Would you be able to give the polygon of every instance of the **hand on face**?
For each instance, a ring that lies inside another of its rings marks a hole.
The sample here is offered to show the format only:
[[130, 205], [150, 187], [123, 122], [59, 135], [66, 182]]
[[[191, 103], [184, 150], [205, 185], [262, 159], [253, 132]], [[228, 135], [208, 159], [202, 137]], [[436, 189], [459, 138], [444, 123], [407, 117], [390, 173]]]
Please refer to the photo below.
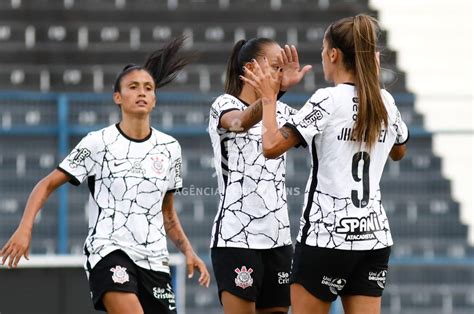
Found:
[[298, 53], [294, 45], [285, 45], [284, 49], [281, 49], [281, 55], [283, 66], [283, 75], [280, 89], [284, 91], [288, 90], [288, 88], [299, 83], [307, 72], [308, 72], [312, 69], [312, 65], [307, 65], [302, 68], [300, 66], [299, 60]]
[[280, 89], [282, 77], [283, 76], [282, 69], [278, 71], [273, 71], [268, 62], [268, 58], [264, 57], [262, 59], [261, 66], [254, 58], [252, 61], [253, 68], [251, 69], [244, 67], [244, 76], [240, 76], [240, 79], [252, 86], [255, 90], [260, 98], [272, 99], [276, 97]]

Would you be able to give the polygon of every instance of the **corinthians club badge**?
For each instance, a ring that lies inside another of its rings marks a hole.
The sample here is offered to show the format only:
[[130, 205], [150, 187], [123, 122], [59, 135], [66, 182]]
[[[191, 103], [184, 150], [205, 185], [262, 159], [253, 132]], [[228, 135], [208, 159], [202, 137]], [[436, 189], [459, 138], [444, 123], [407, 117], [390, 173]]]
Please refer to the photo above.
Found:
[[152, 166], [154, 171], [158, 174], [162, 174], [165, 170], [165, 161], [163, 157], [157, 156], [153, 156], [152, 158], [151, 156], [152, 162]]
[[113, 272], [112, 279], [115, 282], [113, 283], [118, 283], [122, 284], [129, 281], [129, 276], [126, 270], [128, 269], [117, 265], [115, 268], [111, 268], [110, 271]]
[[253, 282], [253, 277], [252, 279], [251, 274], [253, 271], [252, 267], [247, 270], [246, 266], [242, 266], [241, 269], [237, 268], [234, 270], [237, 274], [235, 281], [236, 286], [240, 287], [244, 289], [248, 287], [252, 286]]

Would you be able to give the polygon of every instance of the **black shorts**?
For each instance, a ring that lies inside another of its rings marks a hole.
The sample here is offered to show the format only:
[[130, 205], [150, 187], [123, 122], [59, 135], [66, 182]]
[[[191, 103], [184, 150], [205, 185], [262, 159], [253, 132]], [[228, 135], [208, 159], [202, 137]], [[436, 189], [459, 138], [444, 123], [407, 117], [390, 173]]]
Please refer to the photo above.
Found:
[[90, 272], [89, 281], [92, 299], [96, 310], [106, 311], [102, 299], [103, 295], [107, 292], [112, 291], [118, 291], [135, 293], [137, 295], [145, 314], [150, 313], [176, 313], [176, 308], [175, 295], [171, 285], [171, 277], [167, 273], [149, 270], [137, 266], [123, 251], [118, 250], [109, 254], [99, 261]]
[[219, 299], [223, 290], [241, 298], [256, 303], [256, 308], [284, 307], [288, 307], [290, 303], [289, 275], [291, 267], [292, 246], [277, 247], [279, 248], [261, 250], [240, 248], [211, 248], [211, 255], [213, 267], [218, 287]]
[[378, 297], [382, 295], [385, 285], [388, 268], [388, 262], [390, 254], [390, 247], [376, 250], [366, 251], [355, 251], [331, 249], [314, 247], [298, 243], [296, 243], [290, 282], [300, 284], [313, 295], [319, 299], [330, 302], [334, 301], [338, 295], [356, 295], [373, 296]]

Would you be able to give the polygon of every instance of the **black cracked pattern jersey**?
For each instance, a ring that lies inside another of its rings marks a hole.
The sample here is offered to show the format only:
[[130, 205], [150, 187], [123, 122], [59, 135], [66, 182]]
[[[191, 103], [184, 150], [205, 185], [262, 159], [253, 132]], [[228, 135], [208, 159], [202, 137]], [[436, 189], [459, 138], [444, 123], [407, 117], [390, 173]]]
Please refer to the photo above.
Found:
[[408, 139], [408, 129], [403, 121], [392, 96], [385, 90], [380, 91], [388, 114], [388, 126], [383, 126], [374, 148], [370, 152], [364, 143], [357, 142], [353, 139], [352, 130], [358, 109], [358, 101], [355, 87], [350, 84], [340, 84], [336, 86], [322, 89], [315, 92], [300, 111], [290, 119], [287, 125], [297, 131], [302, 145], [307, 146], [312, 158], [312, 166], [305, 192], [305, 200], [300, 221], [300, 228], [297, 241], [312, 246], [350, 250], [371, 250], [391, 246], [393, 243], [388, 220], [382, 203], [379, 183], [389, 153], [394, 145], [405, 143]]
[[77, 185], [87, 179], [90, 195], [88, 204], [89, 216], [89, 229], [83, 250], [87, 258], [86, 270], [92, 269], [104, 256], [117, 249], [123, 250], [138, 266], [157, 271], [169, 272], [166, 233], [163, 225], [162, 204], [164, 195], [182, 187], [181, 168], [181, 149], [179, 143], [172, 137], [152, 128], [148, 137], [139, 141], [126, 137], [117, 124], [88, 134], [80, 142], [60, 164], [58, 168], [71, 176], [71, 183]]
[[[291, 244], [290, 230], [286, 196], [285, 173], [285, 154], [276, 159], [266, 159], [262, 153], [262, 122], [256, 124], [246, 132], [238, 133], [225, 130], [220, 125], [220, 119], [224, 113], [234, 110], [244, 111], [248, 106], [237, 98], [227, 94], [218, 97], [211, 106], [209, 122], [209, 131], [214, 153], [214, 160], [218, 182], [220, 197], [218, 208], [213, 227], [211, 241], [211, 247], [230, 247], [260, 249], [267, 249]], [[281, 102], [277, 102], [277, 117], [280, 127], [297, 111]]]

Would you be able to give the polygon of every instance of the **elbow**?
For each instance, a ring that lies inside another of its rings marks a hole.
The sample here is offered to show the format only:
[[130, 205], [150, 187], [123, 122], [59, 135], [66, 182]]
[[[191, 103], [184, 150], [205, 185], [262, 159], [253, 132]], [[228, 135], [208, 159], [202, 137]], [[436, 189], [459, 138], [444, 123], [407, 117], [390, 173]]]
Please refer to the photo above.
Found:
[[399, 161], [403, 159], [406, 153], [406, 147], [405, 145], [401, 145], [399, 146], [395, 146], [393, 147], [390, 153], [390, 158], [394, 161]]
[[402, 160], [404, 156], [399, 154], [393, 154], [390, 156], [393, 161], [398, 161]]
[[281, 156], [281, 152], [280, 152], [275, 148], [277, 147], [267, 146], [263, 145], [263, 156], [268, 159], [275, 159]]

